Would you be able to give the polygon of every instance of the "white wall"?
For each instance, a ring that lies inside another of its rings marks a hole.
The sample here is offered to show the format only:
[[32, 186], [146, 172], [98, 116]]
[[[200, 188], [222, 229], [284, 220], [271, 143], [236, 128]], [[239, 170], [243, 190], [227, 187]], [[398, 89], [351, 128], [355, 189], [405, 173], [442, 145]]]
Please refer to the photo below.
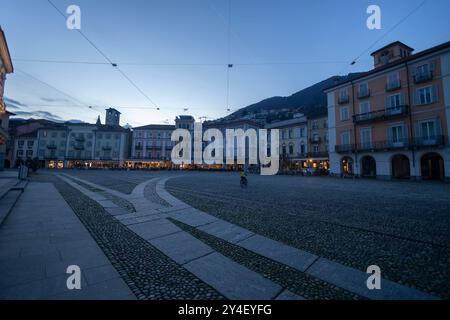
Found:
[[[441, 67], [442, 73], [443, 89], [444, 103], [446, 111], [447, 133], [448, 137], [447, 138], [450, 143], [450, 52], [441, 56]], [[444, 164], [445, 168], [445, 177], [450, 181], [450, 147], [448, 144], [443, 151]]]
[[327, 94], [328, 114], [328, 124], [329, 146], [330, 170], [331, 174], [336, 175], [340, 175], [341, 171], [340, 160], [343, 157], [339, 154], [335, 153], [336, 139], [336, 123], [335, 114], [336, 116], [335, 107], [335, 96], [334, 92], [330, 92]]

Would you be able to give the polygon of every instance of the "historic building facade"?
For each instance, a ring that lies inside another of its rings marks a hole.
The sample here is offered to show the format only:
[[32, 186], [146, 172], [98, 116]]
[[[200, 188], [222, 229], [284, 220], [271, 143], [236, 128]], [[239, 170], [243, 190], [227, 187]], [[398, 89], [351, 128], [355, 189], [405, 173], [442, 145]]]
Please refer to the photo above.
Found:
[[328, 101], [328, 118], [330, 146], [331, 173], [335, 175], [350, 175], [388, 179], [393, 178], [450, 180], [450, 150], [449, 146], [450, 118], [450, 42], [445, 43], [413, 55], [413, 49], [400, 42], [395, 42], [372, 53], [374, 61], [374, 69], [357, 77], [350, 81], [339, 83], [326, 90]]
[[304, 162], [304, 167], [311, 169], [315, 172], [323, 174], [328, 174], [329, 166], [329, 147], [328, 124], [328, 115], [319, 114], [317, 115], [308, 117], [308, 153], [306, 161], [307, 161], [307, 166]]
[[308, 120], [303, 114], [299, 114], [293, 119], [276, 122], [266, 125], [266, 129], [279, 129], [280, 135], [279, 141], [280, 151], [280, 170], [301, 170], [307, 167], [309, 147], [308, 142]]
[[37, 130], [30, 132], [21, 134], [16, 136], [13, 140], [12, 165], [14, 167], [18, 167], [22, 163], [36, 159], [38, 156], [38, 139]]
[[54, 123], [54, 124], [44, 126], [38, 129], [38, 157], [41, 167], [46, 168], [57, 169], [55, 168], [61, 169], [66, 167], [66, 160], [68, 135], [69, 131], [68, 127], [62, 124], [58, 124]]
[[[256, 141], [258, 141], [259, 135], [259, 131], [257, 130], [264, 128], [263, 124], [255, 120], [243, 119], [219, 119], [221, 120], [209, 121], [204, 122], [202, 126], [203, 132], [209, 129], [218, 129], [222, 133], [223, 141], [223, 164], [201, 165], [193, 166], [196, 168], [204, 169], [223, 170], [239, 170], [245, 167], [247, 169], [256, 171], [260, 169], [258, 165], [249, 165], [249, 158], [250, 152], [257, 152], [257, 150], [250, 150], [250, 144], [247, 143], [245, 147], [245, 165], [237, 164], [238, 144], [237, 137], [234, 138], [233, 152], [235, 156], [235, 164], [231, 165], [227, 165], [226, 151], [229, 146], [227, 145], [226, 132], [227, 129], [236, 130], [240, 129], [245, 132], [250, 129], [256, 130]], [[207, 143], [205, 141], [202, 146], [205, 147]]]
[[8, 129], [9, 125], [9, 117], [13, 114], [6, 110], [6, 106], [3, 99], [6, 80], [6, 75], [14, 72], [14, 70], [10, 54], [6, 40], [5, 35], [2, 29], [0, 27], [0, 170], [3, 170], [5, 166], [5, 160], [7, 151], [7, 147], [10, 142], [9, 139]]
[[[61, 124], [55, 123], [45, 124], [37, 129], [37, 143], [38, 147], [37, 156], [41, 163], [41, 167], [50, 168], [118, 168], [124, 166], [129, 154], [129, 142], [130, 130], [124, 128], [117, 124], [120, 119], [120, 112], [113, 116], [113, 121], [103, 125], [97, 120], [97, 124], [77, 123], [67, 123]], [[106, 111], [107, 115], [117, 110], [111, 108]]]
[[131, 168], [147, 169], [156, 168], [166, 168], [170, 167], [171, 152], [174, 144], [171, 140], [172, 133], [175, 129], [175, 125], [159, 125], [155, 124], [133, 128], [132, 139], [131, 157], [127, 162], [127, 166]]

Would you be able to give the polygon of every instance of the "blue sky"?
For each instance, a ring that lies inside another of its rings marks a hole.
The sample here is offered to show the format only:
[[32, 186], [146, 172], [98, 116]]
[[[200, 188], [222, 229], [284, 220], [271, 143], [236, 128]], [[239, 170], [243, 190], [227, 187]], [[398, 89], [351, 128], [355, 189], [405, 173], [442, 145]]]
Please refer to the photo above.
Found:
[[[186, 113], [199, 117], [204, 116], [215, 118], [227, 115], [228, 12], [229, 0], [52, 0], [63, 12], [71, 3], [80, 6], [82, 14], [82, 31], [124, 71], [162, 110], [157, 110], [111, 66], [103, 65], [32, 63], [20, 59], [63, 60], [105, 62], [104, 58], [75, 31], [67, 29], [64, 20], [46, 0], [0, 0], [0, 23], [6, 34], [16, 71], [8, 77], [5, 94], [11, 110], [44, 116], [48, 113], [65, 120], [76, 119], [93, 122], [106, 106], [117, 107], [122, 113], [122, 122], [136, 126], [155, 123], [173, 122], [176, 115]], [[230, 75], [229, 106], [234, 110], [272, 96], [289, 95], [329, 77], [344, 72], [364, 71], [371, 68], [370, 52], [366, 53], [355, 66], [345, 68], [351, 61], [423, 1], [421, 0], [372, 1], [356, 0], [341, 1], [327, 0], [231, 0], [230, 62], [235, 64]], [[428, 0], [428, 2], [379, 43], [374, 49], [396, 40], [402, 41], [419, 51], [450, 40], [450, 0]], [[366, 26], [366, 8], [371, 4], [380, 5], [382, 12], [382, 30], [369, 30]], [[28, 76], [30, 75], [70, 95], [65, 95]]]

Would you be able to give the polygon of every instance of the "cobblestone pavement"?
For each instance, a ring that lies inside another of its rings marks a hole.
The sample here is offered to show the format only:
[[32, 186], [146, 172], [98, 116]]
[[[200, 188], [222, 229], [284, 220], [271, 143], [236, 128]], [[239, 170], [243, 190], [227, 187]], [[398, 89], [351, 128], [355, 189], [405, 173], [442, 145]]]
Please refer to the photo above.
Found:
[[[67, 173], [109, 188], [120, 191], [122, 181], [126, 187], [121, 192], [128, 193], [127, 188], [156, 177], [174, 177], [167, 182], [167, 190], [181, 200], [201, 210], [270, 238], [357, 269], [365, 271], [368, 266], [375, 264], [381, 267], [383, 277], [445, 298], [450, 297], [449, 279], [450, 275], [450, 185], [435, 183], [387, 182], [367, 180], [346, 180], [330, 178], [276, 176], [266, 177], [250, 175], [248, 189], [240, 189], [238, 175], [231, 173], [127, 172], [113, 173], [119, 185], [111, 184], [111, 172], [68, 171]], [[250, 254], [237, 251], [227, 244], [202, 234], [192, 232], [216, 250], [253, 269], [256, 263], [247, 260], [263, 261]], [[314, 297], [314, 291], [320, 284], [313, 289], [290, 287], [295, 292], [309, 298]], [[156, 202], [160, 201], [152, 190], [151, 183], [145, 190], [146, 198]], [[333, 297], [324, 289], [321, 298]], [[339, 298], [354, 298], [343, 294]]]
[[100, 189], [93, 187], [85, 183], [79, 181], [75, 181], [79, 184], [85, 188], [93, 192], [99, 193], [107, 199], [111, 201], [118, 206], [128, 211], [129, 212], [136, 212], [136, 210], [133, 205], [133, 204], [126, 200], [126, 199], [119, 197], [113, 195]]
[[156, 188], [157, 181], [149, 183], [145, 188], [144, 191], [145, 198], [149, 200], [154, 203], [160, 204], [161, 206], [168, 207], [170, 206], [165, 200], [158, 196], [158, 195], [155, 190]]
[[262, 274], [267, 278], [279, 284], [284, 288], [292, 292], [309, 300], [328, 300], [332, 299], [345, 300], [351, 300], [362, 299], [357, 295], [320, 280], [307, 275], [295, 269], [256, 254], [249, 251], [243, 248], [213, 236], [175, 220], [171, 219], [172, 222], [224, 255], [256, 272]]
[[153, 178], [156, 177], [176, 175], [178, 173], [174, 171], [122, 171], [92, 170], [64, 170], [65, 173], [76, 176], [77, 177], [102, 186], [108, 188], [127, 194], [131, 194], [134, 188], [140, 183]]
[[105, 254], [136, 296], [140, 299], [165, 300], [193, 299], [197, 300], [210, 299], [225, 299], [222, 295], [186, 270], [116, 220], [94, 201], [55, 176], [43, 173], [33, 176], [33, 181], [52, 182], [89, 231]]
[[450, 190], [447, 184], [391, 182], [364, 180], [345, 180], [330, 178], [312, 178], [279, 176], [271, 177], [249, 176], [249, 188], [241, 190], [237, 174], [221, 173], [194, 173], [167, 181], [168, 191], [181, 200], [199, 209], [268, 237], [307, 251], [364, 271], [372, 264], [380, 266], [383, 276], [391, 280], [444, 297], [450, 297]]

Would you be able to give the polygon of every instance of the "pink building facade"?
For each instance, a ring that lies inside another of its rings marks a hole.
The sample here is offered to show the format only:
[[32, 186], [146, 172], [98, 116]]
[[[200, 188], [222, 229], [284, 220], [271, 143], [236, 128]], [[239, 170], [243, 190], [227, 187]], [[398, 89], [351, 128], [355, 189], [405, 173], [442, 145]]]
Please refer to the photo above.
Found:
[[326, 90], [328, 101], [328, 119], [329, 129], [331, 174], [341, 176], [357, 176], [387, 179], [397, 178], [402, 179], [450, 180], [450, 150], [449, 143], [450, 121], [450, 41], [413, 55], [413, 49], [400, 42], [395, 42], [372, 53], [374, 61], [374, 69], [347, 81], [341, 82]]

